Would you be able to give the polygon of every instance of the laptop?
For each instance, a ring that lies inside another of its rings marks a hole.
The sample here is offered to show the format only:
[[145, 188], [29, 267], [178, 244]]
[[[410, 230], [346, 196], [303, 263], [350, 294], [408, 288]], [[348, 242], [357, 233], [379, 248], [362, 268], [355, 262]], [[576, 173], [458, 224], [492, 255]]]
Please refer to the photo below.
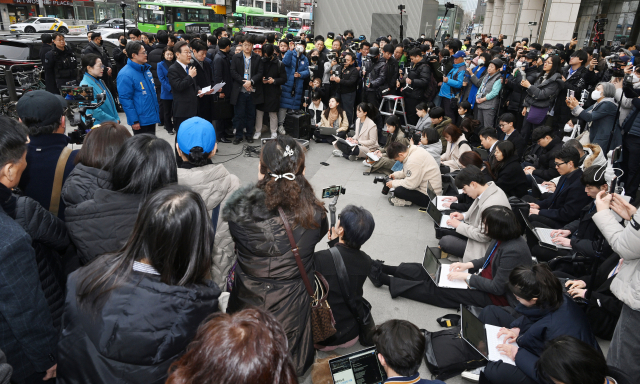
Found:
[[334, 384], [382, 384], [387, 379], [386, 374], [377, 357], [377, 352], [375, 347], [371, 347], [355, 352], [334, 358], [329, 360], [329, 365], [332, 378]]
[[[515, 362], [507, 356], [501, 354], [497, 348], [498, 344], [503, 344], [505, 334], [498, 338], [499, 327], [483, 323], [463, 305], [461, 305], [461, 337], [485, 358], [489, 361], [500, 361], [516, 366]], [[511, 343], [517, 346], [517, 343]]]
[[318, 127], [320, 135], [327, 135], [332, 136], [337, 134], [337, 128], [331, 127]]
[[[452, 281], [447, 278], [450, 270], [450, 264], [442, 264], [427, 245], [422, 265], [424, 269], [436, 285], [437, 286], [443, 288], [468, 289], [466, 282], [458, 280]], [[466, 272], [469, 270], [465, 270], [461, 272]]]
[[559, 249], [571, 250], [573, 248], [560, 245], [553, 243], [551, 236], [551, 232], [555, 230], [550, 228], [537, 228], [533, 227], [526, 214], [521, 210], [520, 212], [528, 229], [536, 236], [539, 242], [539, 245], [545, 248], [557, 251]]
[[427, 208], [427, 212], [429, 216], [433, 219], [436, 225], [440, 228], [456, 229], [455, 228], [447, 224], [447, 220], [449, 219], [450, 215], [444, 215], [438, 210], [437, 206], [430, 202]]
[[428, 180], [427, 189], [427, 194], [430, 200], [431, 201], [435, 201], [437, 209], [441, 211], [449, 210], [450, 208], [444, 206], [443, 203], [445, 201], [441, 200], [446, 196], [438, 196], [435, 192], [429, 181]]

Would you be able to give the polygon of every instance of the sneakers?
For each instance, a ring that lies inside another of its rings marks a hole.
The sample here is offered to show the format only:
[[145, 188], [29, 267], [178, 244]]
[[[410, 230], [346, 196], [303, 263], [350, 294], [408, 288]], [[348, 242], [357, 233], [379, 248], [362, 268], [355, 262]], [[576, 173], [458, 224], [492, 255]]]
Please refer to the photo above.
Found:
[[277, 138], [277, 134], [278, 136], [277, 132], [272, 132], [271, 135], [271, 139], [273, 139]]
[[369, 160], [363, 160], [363, 165], [367, 167], [371, 167], [373, 165], [367, 161]]
[[474, 382], [479, 382], [480, 374], [482, 372], [483, 372], [485, 367], [481, 367], [473, 370], [462, 371], [461, 377], [469, 381]]
[[232, 142], [234, 144], [232, 145], [237, 145], [241, 143], [242, 143], [243, 139], [241, 138], [234, 138]]
[[338, 157], [342, 157], [343, 155], [342, 151], [338, 150], [339, 149], [335, 149], [332, 151], [333, 155], [333, 156]]
[[408, 201], [395, 197], [389, 197], [389, 199], [388, 200], [391, 205], [400, 207], [403, 206], [408, 206], [412, 205], [412, 202]]
[[348, 159], [351, 161], [355, 161], [359, 158], [357, 156], [353, 155], [349, 155]]
[[261, 133], [260, 131], [256, 131], [253, 136], [253, 139], [256, 140], [260, 139], [261, 137]]
[[282, 135], [286, 135], [286, 131], [283, 125], [280, 125], [278, 128], [278, 133]]
[[384, 262], [385, 261], [379, 260], [372, 260], [371, 268], [369, 273], [368, 276], [374, 286], [378, 288], [382, 286], [383, 285], [380, 281], [379, 279], [381, 272], [382, 274], [381, 267]]

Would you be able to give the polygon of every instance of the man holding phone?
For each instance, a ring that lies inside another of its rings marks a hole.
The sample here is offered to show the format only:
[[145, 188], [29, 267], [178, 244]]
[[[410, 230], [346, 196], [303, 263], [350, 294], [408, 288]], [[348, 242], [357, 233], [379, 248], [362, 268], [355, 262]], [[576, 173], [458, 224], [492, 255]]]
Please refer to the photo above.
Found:
[[[563, 67], [561, 71], [563, 83], [559, 95], [556, 99], [554, 114], [557, 118], [554, 119], [553, 127], [556, 132], [561, 135], [565, 124], [572, 118], [571, 109], [567, 106], [566, 101], [572, 92], [575, 97], [579, 99], [582, 91], [597, 83], [596, 73], [588, 70], [586, 66], [588, 63], [588, 53], [583, 50], [579, 50], [572, 53], [569, 59], [568, 66]], [[564, 99], [560, 96], [564, 96]]]

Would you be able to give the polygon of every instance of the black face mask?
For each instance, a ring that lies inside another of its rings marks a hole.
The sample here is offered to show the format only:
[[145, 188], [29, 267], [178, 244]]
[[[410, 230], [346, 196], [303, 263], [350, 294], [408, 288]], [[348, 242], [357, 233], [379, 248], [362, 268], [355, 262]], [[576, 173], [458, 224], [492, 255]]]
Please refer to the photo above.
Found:
[[311, 56], [311, 60], [312, 62], [316, 62], [318, 60], [318, 56]]

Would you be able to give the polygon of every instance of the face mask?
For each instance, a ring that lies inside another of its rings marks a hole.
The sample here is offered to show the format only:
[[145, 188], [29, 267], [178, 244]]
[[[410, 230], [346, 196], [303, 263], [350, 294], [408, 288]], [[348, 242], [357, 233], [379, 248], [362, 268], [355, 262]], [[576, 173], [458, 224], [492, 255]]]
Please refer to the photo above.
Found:
[[571, 125], [565, 124], [564, 128], [564, 132], [565, 132], [569, 133], [573, 131], [573, 127], [569, 126]]
[[485, 62], [485, 60], [483, 59], [479, 59], [478, 61], [478, 65], [483, 65]]
[[304, 52], [304, 47], [300, 46], [297, 46], [296, 49], [296, 51], [300, 54]]
[[601, 92], [597, 90], [594, 90], [591, 95], [592, 100], [596, 101], [599, 100], [601, 96]]
[[522, 68], [523, 63], [519, 61], [516, 63], [516, 67], [520, 68], [521, 66]]
[[632, 78], [632, 83], [638, 83], [640, 80], [640, 79], [637, 75], [633, 74], [632, 73], [633, 80]]

